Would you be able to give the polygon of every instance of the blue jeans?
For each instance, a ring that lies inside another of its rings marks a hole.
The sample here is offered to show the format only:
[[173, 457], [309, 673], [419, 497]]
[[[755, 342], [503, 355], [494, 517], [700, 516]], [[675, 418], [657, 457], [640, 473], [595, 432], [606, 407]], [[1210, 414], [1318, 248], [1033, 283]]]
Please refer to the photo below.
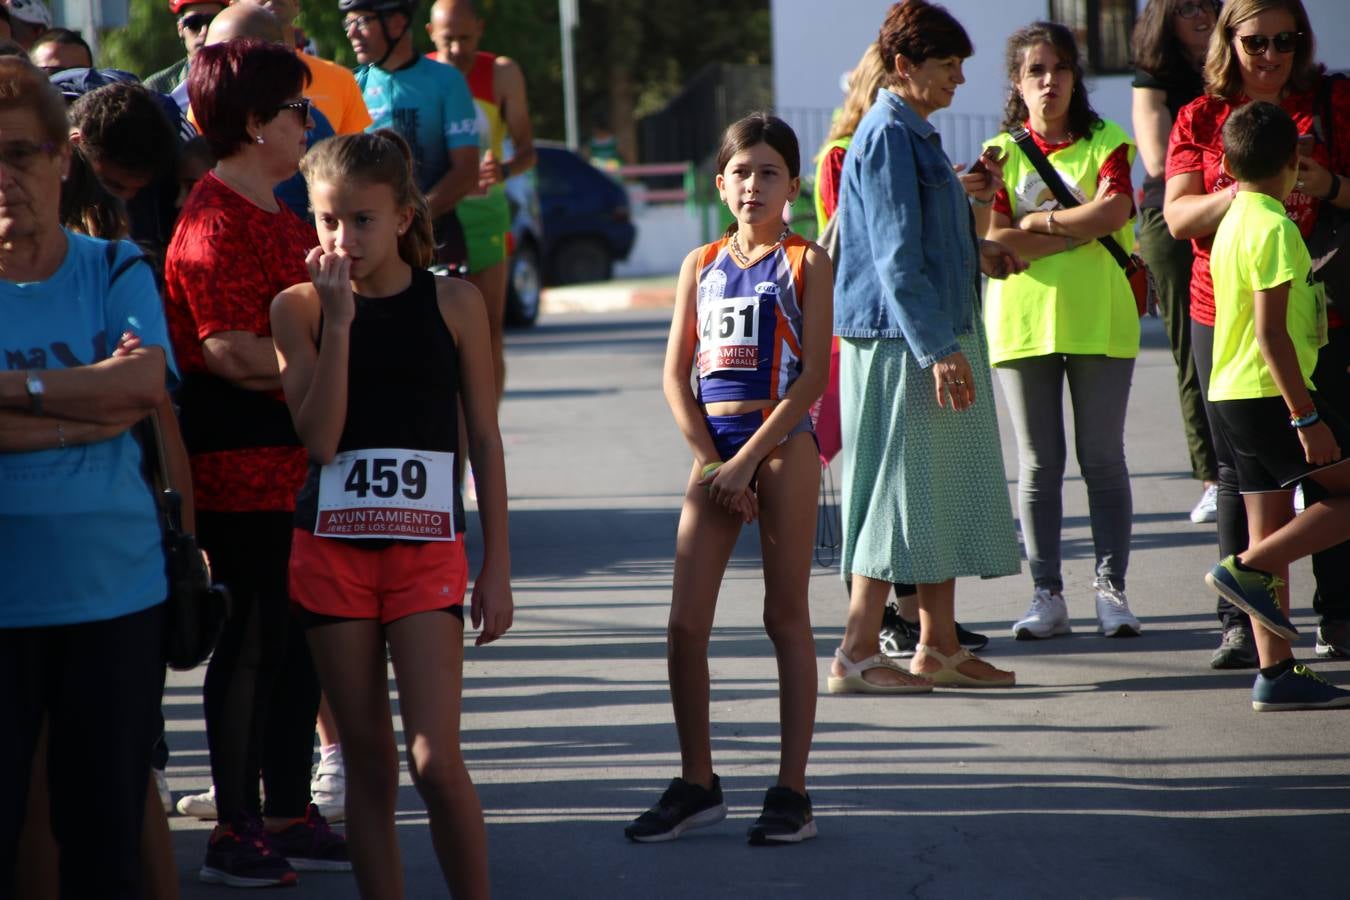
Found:
[[1087, 488], [1090, 524], [1096, 559], [1096, 575], [1123, 591], [1128, 564], [1132, 522], [1132, 493], [1124, 453], [1123, 433], [1134, 360], [1094, 355], [1053, 355], [1012, 360], [995, 366], [1009, 409], [1019, 447], [1018, 507], [1020, 524], [1035, 587], [1063, 591], [1061, 559], [1062, 491], [1066, 449], [1062, 394], [1067, 379], [1074, 418], [1077, 459]]

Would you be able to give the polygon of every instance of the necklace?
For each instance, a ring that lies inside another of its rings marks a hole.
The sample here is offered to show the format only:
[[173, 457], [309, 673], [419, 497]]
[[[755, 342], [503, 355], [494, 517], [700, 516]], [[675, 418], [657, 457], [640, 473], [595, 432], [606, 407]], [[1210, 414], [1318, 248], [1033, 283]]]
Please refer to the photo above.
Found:
[[[729, 243], [733, 255], [740, 264], [744, 267], [749, 267], [752, 263], [746, 253], [740, 249], [739, 230], [731, 236]], [[789, 225], [776, 237], [775, 244], [780, 243], [786, 239], [791, 233], [791, 229]]]

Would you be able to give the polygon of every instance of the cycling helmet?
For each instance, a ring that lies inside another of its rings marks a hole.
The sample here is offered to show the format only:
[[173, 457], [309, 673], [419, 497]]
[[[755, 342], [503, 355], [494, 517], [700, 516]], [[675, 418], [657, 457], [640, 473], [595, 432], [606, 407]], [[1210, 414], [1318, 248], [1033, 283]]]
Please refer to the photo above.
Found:
[[10, 16], [27, 24], [49, 30], [53, 25], [52, 15], [46, 5], [40, 0], [9, 0], [8, 4]]
[[344, 13], [354, 12], [395, 13], [393, 12], [411, 13], [416, 7], [416, 0], [339, 0], [339, 10]]

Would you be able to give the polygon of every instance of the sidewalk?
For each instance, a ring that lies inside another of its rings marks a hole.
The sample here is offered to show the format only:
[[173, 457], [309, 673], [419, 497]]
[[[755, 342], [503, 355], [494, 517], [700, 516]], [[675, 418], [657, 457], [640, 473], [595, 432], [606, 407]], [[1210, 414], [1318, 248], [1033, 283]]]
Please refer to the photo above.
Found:
[[651, 278], [623, 279], [596, 283], [543, 288], [541, 299], [541, 315], [570, 313], [607, 313], [634, 310], [673, 308], [675, 300], [676, 278], [672, 276], [660, 276]]

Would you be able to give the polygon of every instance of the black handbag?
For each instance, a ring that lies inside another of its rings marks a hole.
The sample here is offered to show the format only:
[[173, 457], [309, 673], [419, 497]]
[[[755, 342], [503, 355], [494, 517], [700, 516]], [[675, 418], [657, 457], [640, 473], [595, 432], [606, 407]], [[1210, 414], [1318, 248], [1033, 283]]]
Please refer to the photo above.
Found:
[[[1135, 299], [1137, 311], [1141, 318], [1146, 314], [1156, 317], [1158, 313], [1158, 293], [1151, 273], [1142, 259], [1136, 254], [1127, 253], [1112, 235], [1096, 238], [1122, 269], [1129, 283]], [[1057, 170], [1053, 168], [1028, 131], [1020, 125], [1008, 132], [1027, 157], [1061, 206], [1066, 209], [1077, 207], [1081, 203], [1067, 188]]]
[[[1313, 277], [1324, 285], [1328, 306], [1344, 313], [1350, 313], [1350, 212], [1334, 206], [1329, 202], [1321, 201], [1313, 230], [1306, 239], [1312, 262]], [[1334, 146], [1332, 98], [1333, 86], [1345, 75], [1323, 75], [1317, 94], [1317, 106], [1314, 113], [1314, 132], [1317, 138], [1330, 152]]]
[[172, 486], [165, 464], [162, 434], [157, 414], [153, 414], [136, 426], [143, 451], [147, 481], [155, 498], [162, 530], [168, 585], [166, 604], [164, 653], [168, 666], [183, 672], [203, 663], [214, 649], [224, 623], [229, 613], [230, 597], [225, 585], [212, 583], [206, 563], [194, 536], [181, 530], [181, 496]]

